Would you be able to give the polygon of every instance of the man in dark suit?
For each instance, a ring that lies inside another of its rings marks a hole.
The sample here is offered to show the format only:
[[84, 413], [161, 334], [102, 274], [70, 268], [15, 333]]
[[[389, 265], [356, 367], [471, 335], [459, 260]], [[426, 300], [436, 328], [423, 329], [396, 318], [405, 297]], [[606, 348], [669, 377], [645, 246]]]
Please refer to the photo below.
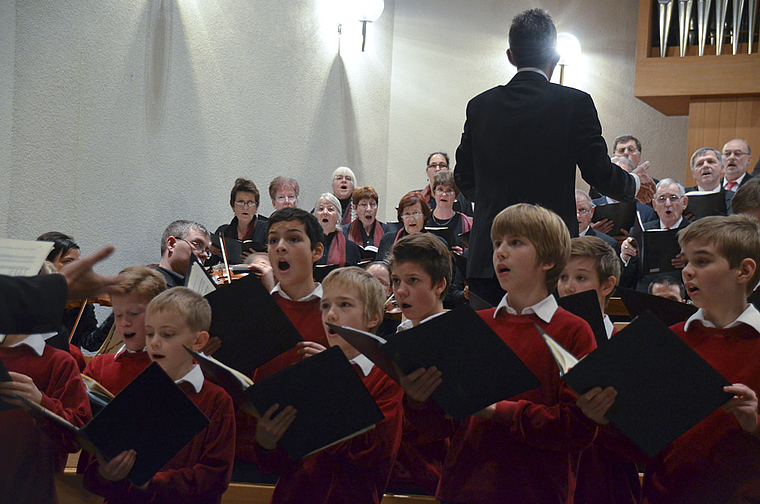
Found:
[[[659, 219], [643, 224], [644, 231], [682, 229], [689, 225], [690, 221], [683, 217], [683, 213], [689, 203], [683, 186], [673, 179], [666, 178], [659, 181], [654, 197], [653, 204]], [[663, 273], [657, 272], [650, 274], [645, 272], [638, 251], [642, 236], [633, 236], [626, 239], [621, 246], [621, 259], [624, 265], [621, 277], [620, 285], [627, 288], [633, 288], [646, 293], [649, 284], [656, 278], [664, 274], [681, 282], [681, 271], [684, 266], [679, 254], [675, 257], [671, 258], [670, 263], [675, 270]]]
[[725, 189], [721, 183], [721, 177], [724, 173], [723, 168], [723, 160], [720, 152], [710, 147], [703, 147], [696, 150], [693, 154], [690, 160], [690, 167], [697, 185], [686, 188], [686, 193], [697, 191], [704, 192], [723, 192], [726, 209], [719, 209], [725, 213], [730, 213], [730, 205], [734, 192]]
[[735, 139], [728, 142], [724, 145], [722, 154], [724, 177], [721, 181], [721, 187], [729, 193], [727, 201], [729, 208], [731, 199], [737, 190], [747, 181], [754, 176], [746, 171], [749, 166], [752, 158], [751, 153], [751, 149], [746, 141], [739, 139]]
[[590, 225], [592, 219], [594, 214], [595, 207], [589, 195], [584, 191], [577, 189], [575, 191], [576, 212], [579, 232], [579, 236], [591, 236], [600, 238], [608, 244], [619, 254], [620, 252], [620, 243], [613, 238], [602, 232], [594, 230]]
[[538, 204], [557, 212], [574, 237], [578, 233], [574, 202], [575, 166], [580, 168], [584, 180], [601, 191], [619, 200], [632, 200], [636, 195], [645, 200], [651, 197], [655, 187], [644, 168], [638, 169], [633, 176], [610, 162], [593, 99], [584, 92], [550, 83], [549, 79], [559, 59], [556, 49], [556, 29], [548, 13], [537, 8], [519, 14], [513, 19], [509, 34], [508, 59], [519, 71], [507, 85], [496, 87], [477, 96], [468, 103], [466, 122], [456, 157], [455, 177], [458, 188], [476, 205], [470, 243], [467, 279], [471, 290], [495, 305], [503, 294], [494, 277], [490, 228], [493, 218], [505, 207], [521, 202]]

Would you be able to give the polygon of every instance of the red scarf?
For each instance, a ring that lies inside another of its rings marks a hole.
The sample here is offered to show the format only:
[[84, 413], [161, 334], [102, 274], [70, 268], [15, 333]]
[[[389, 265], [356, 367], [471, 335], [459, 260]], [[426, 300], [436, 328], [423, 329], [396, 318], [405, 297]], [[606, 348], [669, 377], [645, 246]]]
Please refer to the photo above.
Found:
[[336, 264], [343, 268], [346, 264], [346, 239], [342, 231], [337, 230], [330, 246], [327, 262], [328, 265]]
[[[349, 230], [349, 240], [362, 247], [364, 246], [362, 237], [361, 228], [363, 224], [360, 219], [356, 218], [351, 224]], [[375, 219], [373, 227], [372, 238], [372, 245], [376, 247], [378, 246], [384, 234], [384, 231], [379, 221]]]

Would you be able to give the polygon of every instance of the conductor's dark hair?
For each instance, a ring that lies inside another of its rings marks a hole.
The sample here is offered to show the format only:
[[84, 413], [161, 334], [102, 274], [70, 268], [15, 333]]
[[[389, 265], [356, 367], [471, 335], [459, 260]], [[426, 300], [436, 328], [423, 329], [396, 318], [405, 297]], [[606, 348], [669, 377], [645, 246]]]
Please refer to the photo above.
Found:
[[274, 224], [281, 222], [297, 221], [303, 223], [307, 236], [309, 237], [311, 250], [315, 249], [318, 243], [324, 244], [324, 232], [316, 217], [312, 214], [302, 209], [287, 207], [276, 211], [269, 217], [267, 227], [267, 237], [271, 229]]
[[47, 257], [47, 261], [52, 262], [68, 253], [70, 250], [74, 249], [78, 250], [81, 249], [71, 236], [55, 231], [42, 234], [38, 237], [37, 241], [53, 242], [53, 248]]
[[514, 62], [518, 69], [525, 67], [543, 67], [557, 57], [556, 45], [557, 41], [557, 32], [551, 17], [545, 10], [534, 8], [520, 13], [513, 18], [509, 33], [509, 46]]

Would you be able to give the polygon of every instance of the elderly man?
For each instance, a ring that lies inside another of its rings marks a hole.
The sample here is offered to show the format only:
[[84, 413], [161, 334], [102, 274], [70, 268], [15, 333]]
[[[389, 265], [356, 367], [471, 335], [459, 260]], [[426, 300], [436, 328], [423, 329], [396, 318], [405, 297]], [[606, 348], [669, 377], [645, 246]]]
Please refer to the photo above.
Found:
[[686, 192], [698, 191], [707, 192], [719, 192], [721, 189], [720, 179], [723, 174], [723, 161], [721, 153], [710, 147], [703, 147], [696, 150], [693, 154], [690, 160], [690, 165], [693, 176], [696, 182], [696, 186], [686, 188]]
[[613, 238], [604, 233], [597, 231], [590, 226], [594, 213], [595, 206], [592, 201], [589, 195], [584, 191], [576, 189], [575, 191], [576, 213], [579, 230], [579, 236], [594, 236], [603, 240], [619, 253], [620, 251], [620, 244]]
[[723, 148], [723, 168], [725, 175], [721, 186], [727, 191], [731, 191], [734, 193], [748, 180], [754, 177], [746, 171], [752, 159], [750, 146], [743, 140], [737, 138], [726, 143]]
[[[659, 219], [643, 224], [644, 231], [682, 229], [691, 223], [683, 217], [683, 213], [688, 204], [688, 197], [683, 186], [675, 180], [670, 178], [665, 178], [658, 183], [653, 202], [654, 209]], [[620, 285], [646, 292], [648, 285], [661, 273], [645, 274], [638, 252], [638, 244], [633, 237], [629, 237], [622, 244], [620, 257], [624, 264]], [[679, 254], [671, 259], [671, 265], [677, 270], [663, 273], [681, 281], [681, 271], [684, 266]]]
[[169, 288], [185, 285], [184, 280], [189, 264], [191, 253], [195, 254], [202, 263], [210, 256], [210, 239], [208, 230], [200, 223], [184, 220], [178, 220], [171, 223], [165, 230], [161, 239], [161, 258], [157, 270], [164, 275]]
[[576, 235], [573, 192], [577, 165], [585, 181], [607, 194], [622, 200], [631, 200], [636, 196], [646, 201], [653, 191], [653, 183], [643, 167], [630, 174], [608, 161], [606, 144], [601, 134], [601, 127], [593, 101], [589, 95], [578, 90], [553, 84], [549, 80], [559, 60], [556, 29], [550, 16], [544, 10], [532, 9], [516, 15], [509, 29], [508, 60], [517, 67], [517, 74], [505, 85], [499, 85], [478, 95], [468, 103], [465, 124], [456, 156], [455, 178], [457, 186], [476, 206], [470, 242], [467, 278], [470, 289], [496, 306], [503, 296], [492, 266], [491, 222], [502, 209], [518, 202], [535, 203], [555, 211], [569, 227], [572, 236]]

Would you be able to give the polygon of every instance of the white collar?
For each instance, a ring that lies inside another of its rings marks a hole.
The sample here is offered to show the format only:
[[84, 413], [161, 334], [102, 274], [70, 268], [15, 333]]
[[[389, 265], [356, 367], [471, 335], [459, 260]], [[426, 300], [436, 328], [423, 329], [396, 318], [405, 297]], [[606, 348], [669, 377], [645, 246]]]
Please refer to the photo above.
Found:
[[57, 332], [50, 332], [48, 333], [41, 333], [29, 334], [26, 338], [10, 347], [15, 347], [25, 345], [31, 348], [38, 356], [42, 356], [44, 352], [46, 344], [45, 341], [58, 334]]
[[177, 384], [184, 382], [188, 383], [195, 389], [195, 393], [199, 393], [202, 388], [204, 380], [204, 376], [202, 370], [198, 364], [194, 364], [192, 368], [186, 375], [175, 382]]
[[519, 69], [518, 68], [517, 73], [524, 72], [528, 71], [537, 73], [543, 76], [548, 81], [550, 80], [543, 70], [540, 69], [535, 67], [523, 67]]
[[374, 365], [371, 360], [362, 354], [360, 354], [355, 357], [349, 361], [352, 364], [358, 365], [362, 372], [365, 377], [369, 375]]
[[[397, 328], [397, 332], [410, 329], [413, 327], [413, 322], [409, 319], [405, 318], [399, 325]], [[426, 322], [430, 320], [447, 312], [449, 310], [444, 310], [444, 311], [434, 314], [422, 320], [418, 325]]]
[[697, 185], [697, 190], [701, 192], [714, 193], [720, 192], [721, 188], [721, 186], [719, 183], [714, 189], [710, 190], [702, 188], [701, 186]]
[[[549, 295], [541, 301], [533, 305], [523, 309], [521, 315], [535, 313], [540, 319], [546, 323], [550, 322], [558, 307], [556, 300], [553, 295]], [[501, 310], [504, 309], [509, 314], [517, 314], [516, 310], [509, 305], [508, 300], [508, 293], [504, 295], [493, 315], [495, 319]]]
[[145, 350], [145, 346], [141, 351], [138, 352], [129, 350], [126, 346], [126, 344], [123, 344], [121, 348], [114, 354], [114, 360], [116, 360], [120, 354], [124, 353], [125, 352], [132, 354], [133, 354], [146, 351]]
[[[308, 295], [296, 301], [300, 302], [306, 302], [315, 299], [321, 299], [323, 295], [323, 291], [321, 283], [315, 281], [316, 285], [314, 290]], [[288, 300], [292, 300], [282, 289], [281, 284], [278, 282], [269, 294], [279, 293], [280, 296]]]
[[603, 318], [604, 325], [606, 333], [608, 340], [612, 336], [614, 328], [614, 325], [608, 315], [605, 314]]
[[[760, 333], [760, 314], [753, 304], [749, 303], [747, 308], [731, 323], [723, 328], [726, 329], [734, 327], [743, 323], [750, 326]], [[712, 322], [704, 318], [703, 310], [700, 308], [697, 312], [688, 319], [685, 324], [684, 329], [688, 330], [692, 323], [698, 321], [705, 327], [713, 328], [716, 327]]]
[[[683, 215], [674, 225], [669, 227], [668, 229], [678, 229], [680, 226], [683, 220]], [[659, 220], [660, 227], [663, 231], [666, 227], [661, 220]]]

